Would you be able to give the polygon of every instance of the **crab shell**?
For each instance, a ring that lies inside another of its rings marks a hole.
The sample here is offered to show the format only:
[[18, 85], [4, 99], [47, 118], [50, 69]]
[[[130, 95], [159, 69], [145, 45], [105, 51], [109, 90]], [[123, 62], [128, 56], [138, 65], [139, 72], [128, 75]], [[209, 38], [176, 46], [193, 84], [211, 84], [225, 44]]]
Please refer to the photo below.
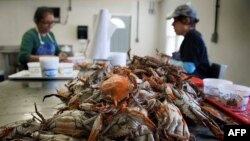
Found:
[[112, 76], [101, 84], [101, 87], [100, 87], [103, 94], [110, 95], [114, 101], [114, 103], [117, 107], [117, 103], [127, 97], [132, 88], [131, 87], [131, 82], [128, 77], [116, 74], [113, 74]]

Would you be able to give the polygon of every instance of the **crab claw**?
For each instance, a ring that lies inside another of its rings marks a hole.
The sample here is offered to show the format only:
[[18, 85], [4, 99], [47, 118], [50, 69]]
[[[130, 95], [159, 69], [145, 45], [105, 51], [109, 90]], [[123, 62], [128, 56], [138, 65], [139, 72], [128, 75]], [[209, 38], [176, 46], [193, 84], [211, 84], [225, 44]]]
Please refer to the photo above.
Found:
[[97, 136], [98, 136], [99, 133], [102, 128], [102, 116], [103, 115], [99, 114], [96, 119], [93, 125], [91, 132], [89, 136], [88, 141], [95, 141]]

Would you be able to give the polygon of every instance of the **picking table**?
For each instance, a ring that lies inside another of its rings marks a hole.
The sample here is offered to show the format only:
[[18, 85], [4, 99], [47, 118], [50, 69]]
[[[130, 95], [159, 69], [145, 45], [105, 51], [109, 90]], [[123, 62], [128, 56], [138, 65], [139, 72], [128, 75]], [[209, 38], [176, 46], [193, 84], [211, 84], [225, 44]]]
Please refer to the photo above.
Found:
[[[56, 89], [66, 89], [65, 84], [70, 80], [6, 80], [0, 83], [0, 126], [6, 125], [6, 124], [22, 120], [26, 120], [32, 117], [31, 113], [34, 113], [35, 111], [34, 103], [36, 103], [39, 112], [42, 113], [45, 118], [49, 118], [53, 116], [56, 112], [58, 107], [63, 107], [62, 102], [58, 98], [54, 97], [47, 98], [44, 102], [42, 101], [44, 96], [52, 93], [56, 93]], [[203, 127], [199, 126], [191, 127], [190, 125], [190, 130], [195, 136], [197, 141], [217, 141], [213, 134], [208, 130], [210, 129]]]

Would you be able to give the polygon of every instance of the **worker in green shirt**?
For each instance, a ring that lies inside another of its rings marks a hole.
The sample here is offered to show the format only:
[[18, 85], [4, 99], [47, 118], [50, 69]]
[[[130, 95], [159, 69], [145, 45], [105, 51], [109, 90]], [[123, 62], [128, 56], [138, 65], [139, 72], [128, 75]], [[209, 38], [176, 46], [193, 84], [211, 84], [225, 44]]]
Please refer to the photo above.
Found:
[[60, 50], [56, 41], [54, 34], [50, 31], [54, 25], [55, 24], [54, 19], [54, 15], [52, 9], [51, 9], [47, 7], [38, 7], [34, 15], [34, 21], [36, 25], [36, 27], [30, 29], [24, 33], [21, 44], [20, 51], [18, 58], [19, 63], [21, 67], [21, 69], [27, 69], [27, 63], [30, 62], [35, 62], [39, 61], [39, 57], [44, 56], [58, 56], [61, 61], [67, 59], [67, 55]]

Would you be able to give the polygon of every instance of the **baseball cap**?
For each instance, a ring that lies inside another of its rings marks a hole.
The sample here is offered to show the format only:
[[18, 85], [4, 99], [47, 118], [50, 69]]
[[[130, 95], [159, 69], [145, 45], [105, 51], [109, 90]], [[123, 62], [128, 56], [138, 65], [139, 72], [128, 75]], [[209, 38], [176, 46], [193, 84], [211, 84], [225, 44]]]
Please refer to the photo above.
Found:
[[178, 6], [171, 15], [166, 18], [169, 19], [174, 18], [180, 16], [185, 16], [195, 18], [197, 20], [198, 20], [197, 17], [197, 15], [196, 10], [192, 7], [186, 4], [185, 4]]

